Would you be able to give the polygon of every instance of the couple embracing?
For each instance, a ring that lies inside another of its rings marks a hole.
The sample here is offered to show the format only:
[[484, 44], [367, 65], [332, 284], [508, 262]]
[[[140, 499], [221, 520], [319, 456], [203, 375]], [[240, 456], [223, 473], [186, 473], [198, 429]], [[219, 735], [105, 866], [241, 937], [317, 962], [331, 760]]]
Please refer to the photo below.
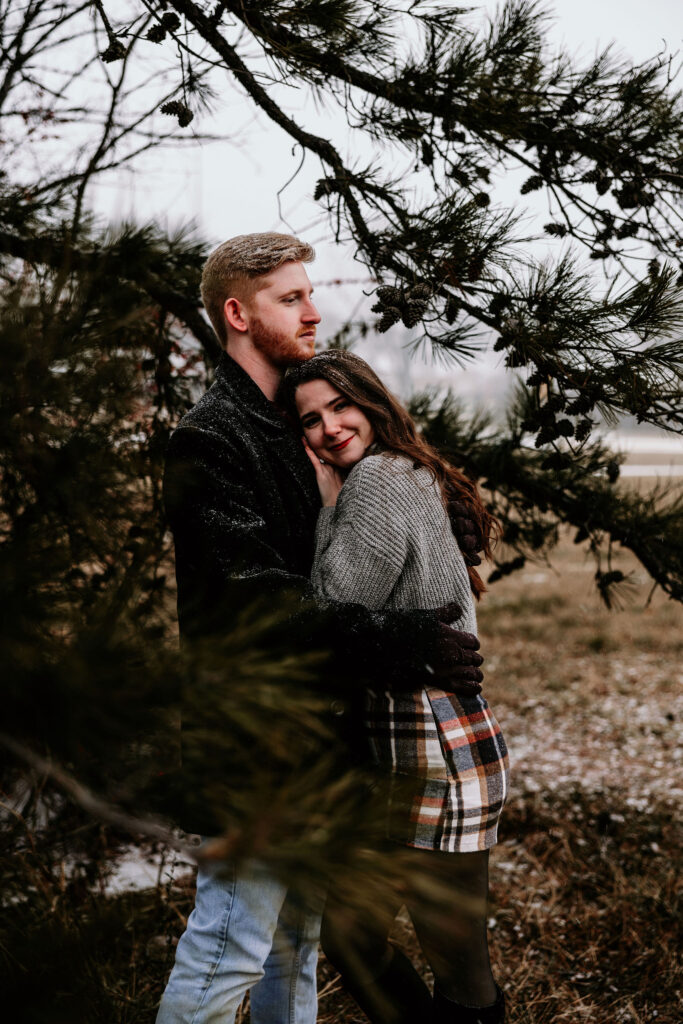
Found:
[[182, 420], [169, 443], [165, 483], [166, 505], [175, 540], [180, 630], [189, 639], [224, 633], [226, 596], [273, 600], [294, 588], [331, 609], [343, 645], [365, 665], [372, 648], [378, 670], [364, 694], [363, 740], [386, 787], [386, 812], [377, 846], [401, 849], [413, 868], [408, 877], [432, 877], [450, 897], [435, 911], [408, 882], [398, 899], [407, 906], [435, 982], [433, 996], [406, 956], [388, 938], [399, 905], [352, 911], [332, 889], [322, 910], [310, 893], [292, 891], [258, 863], [199, 867], [196, 898], [157, 1017], [158, 1024], [232, 1024], [246, 991], [250, 991], [252, 1024], [314, 1024], [317, 1009], [315, 974], [319, 939], [348, 990], [373, 1024], [503, 1024], [504, 998], [491, 973], [486, 930], [489, 849], [496, 843], [498, 820], [507, 793], [508, 761], [504, 738], [481, 690], [475, 604], [482, 591], [476, 549], [487, 554], [496, 526], [472, 482], [421, 439], [409, 414], [361, 358], [344, 351], [313, 352], [319, 317], [305, 265], [315, 257], [311, 247], [290, 235], [267, 233], [234, 237], [210, 254], [202, 278], [202, 299], [224, 351], [212, 387]]

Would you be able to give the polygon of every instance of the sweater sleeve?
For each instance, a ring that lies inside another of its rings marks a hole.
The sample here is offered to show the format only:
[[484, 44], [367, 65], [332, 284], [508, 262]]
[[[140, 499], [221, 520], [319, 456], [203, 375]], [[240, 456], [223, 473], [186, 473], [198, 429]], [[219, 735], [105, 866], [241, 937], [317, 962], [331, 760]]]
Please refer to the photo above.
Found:
[[401, 506], [402, 490], [395, 469], [384, 456], [370, 456], [355, 467], [342, 488], [336, 507], [322, 509], [318, 520], [312, 582], [317, 593], [328, 600], [359, 603], [376, 611], [384, 607], [404, 567], [407, 549], [407, 529]]

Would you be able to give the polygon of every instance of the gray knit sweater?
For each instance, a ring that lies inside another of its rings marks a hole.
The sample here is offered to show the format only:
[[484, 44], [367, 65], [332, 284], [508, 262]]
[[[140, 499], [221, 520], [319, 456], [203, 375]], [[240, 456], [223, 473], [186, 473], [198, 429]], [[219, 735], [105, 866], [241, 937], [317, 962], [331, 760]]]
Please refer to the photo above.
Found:
[[439, 486], [425, 467], [415, 469], [407, 457], [373, 453], [365, 457], [349, 473], [335, 506], [322, 508], [318, 518], [312, 579], [315, 589], [322, 597], [345, 602], [357, 602], [369, 608], [431, 609], [455, 602], [464, 610], [453, 626], [476, 634], [476, 616], [467, 570], [443, 503]]

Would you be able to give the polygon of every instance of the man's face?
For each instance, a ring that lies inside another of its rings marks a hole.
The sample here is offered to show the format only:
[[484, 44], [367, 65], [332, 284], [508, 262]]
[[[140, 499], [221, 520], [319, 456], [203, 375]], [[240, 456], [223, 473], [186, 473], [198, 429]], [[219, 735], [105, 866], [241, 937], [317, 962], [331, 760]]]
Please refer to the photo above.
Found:
[[247, 322], [250, 337], [254, 345], [275, 365], [282, 368], [304, 362], [314, 354], [316, 327], [321, 318], [311, 299], [313, 290], [303, 264], [299, 262], [287, 262], [264, 277], [262, 285], [243, 306], [243, 314]]

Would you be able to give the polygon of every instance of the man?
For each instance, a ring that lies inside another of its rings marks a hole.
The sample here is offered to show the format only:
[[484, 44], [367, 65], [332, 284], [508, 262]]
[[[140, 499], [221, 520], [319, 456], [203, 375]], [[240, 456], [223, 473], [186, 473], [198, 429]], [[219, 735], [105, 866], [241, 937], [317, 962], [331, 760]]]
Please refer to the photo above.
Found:
[[[309, 577], [313, 554], [313, 538], [320, 502], [314, 474], [297, 432], [283, 418], [274, 402], [284, 369], [312, 357], [319, 318], [305, 266], [315, 257], [311, 247], [290, 235], [267, 233], [235, 237], [217, 248], [207, 260], [202, 279], [202, 299], [224, 351], [211, 389], [183, 419], [169, 442], [165, 483], [166, 506], [175, 541], [180, 631], [188, 640], [227, 634], [232, 610], [264, 596], [272, 603], [293, 589], [310, 599]], [[252, 1024], [313, 1024], [316, 1017], [315, 973], [320, 915], [255, 863], [239, 871], [199, 869], [196, 905], [178, 947], [175, 964], [158, 1015], [157, 1024], [231, 1024], [246, 991], [251, 990]], [[476, 639], [447, 628], [433, 612], [371, 614], [356, 605], [335, 608], [336, 634], [364, 668], [381, 664], [395, 677], [439, 679], [477, 693], [481, 677]], [[455, 619], [452, 609], [443, 611], [443, 622]]]

